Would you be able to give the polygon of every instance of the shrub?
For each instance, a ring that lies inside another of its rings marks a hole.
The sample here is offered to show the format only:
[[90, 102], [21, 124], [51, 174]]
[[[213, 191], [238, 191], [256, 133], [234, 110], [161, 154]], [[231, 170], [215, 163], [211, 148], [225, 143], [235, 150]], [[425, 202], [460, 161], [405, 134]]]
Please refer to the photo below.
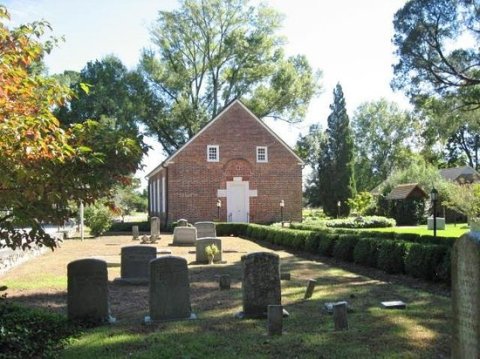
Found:
[[394, 238], [396, 240], [404, 241], [409, 242], [420, 242], [420, 235], [413, 233], [395, 233]]
[[320, 255], [332, 257], [333, 256], [333, 252], [336, 240], [338, 239], [338, 235], [334, 234], [324, 233], [321, 237], [318, 246], [318, 252]]
[[447, 248], [444, 246], [428, 244], [430, 245], [413, 243], [410, 248], [405, 258], [405, 272], [411, 276], [428, 280], [439, 280], [441, 276], [438, 272], [442, 264]]
[[94, 205], [86, 207], [84, 216], [85, 218], [85, 223], [90, 229], [90, 233], [96, 237], [101, 235], [107, 231], [111, 227], [113, 220], [111, 212], [106, 206], [100, 205]]
[[62, 348], [65, 339], [70, 336], [76, 331], [73, 325], [69, 323], [65, 317], [57, 314], [50, 313], [40, 310], [23, 307], [10, 303], [3, 299], [0, 303], [0, 358], [41, 358], [54, 356], [54, 352]]
[[140, 232], [146, 232], [150, 231], [150, 224], [147, 220], [142, 222], [118, 222], [112, 223], [108, 230], [110, 232], [131, 232], [132, 230], [132, 226], [133, 226], [137, 225], [139, 229]]
[[381, 269], [390, 274], [400, 273], [404, 273], [404, 258], [409, 244], [403, 242], [390, 240], [382, 240], [384, 241], [379, 241], [377, 265], [379, 269]]
[[331, 228], [376, 228], [393, 227], [397, 224], [394, 219], [378, 216], [367, 216], [363, 217], [352, 217], [341, 219], [336, 219], [324, 222], [326, 227]]
[[305, 251], [307, 251], [311, 253], [317, 253], [320, 239], [322, 234], [319, 232], [309, 232], [309, 236], [307, 237], [305, 241], [304, 246]]
[[335, 245], [333, 251], [333, 256], [338, 259], [351, 262], [353, 259], [353, 254], [355, 246], [358, 242], [358, 238], [354, 235], [339, 235], [338, 240], [336, 240]]
[[217, 235], [220, 236], [227, 236], [231, 235], [236, 236], [244, 236], [246, 235], [249, 224], [245, 223], [217, 223], [216, 226]]
[[354, 249], [353, 255], [353, 259], [355, 263], [371, 267], [377, 267], [377, 262], [379, 241], [377, 239], [365, 238], [360, 238], [357, 243]]

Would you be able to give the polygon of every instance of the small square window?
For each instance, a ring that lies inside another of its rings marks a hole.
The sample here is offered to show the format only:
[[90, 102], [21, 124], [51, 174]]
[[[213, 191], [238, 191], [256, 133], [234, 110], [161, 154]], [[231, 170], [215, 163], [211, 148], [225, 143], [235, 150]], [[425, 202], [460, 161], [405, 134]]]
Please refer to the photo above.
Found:
[[257, 146], [256, 149], [256, 154], [257, 162], [268, 162], [268, 154], [267, 147], [263, 146]]
[[207, 161], [210, 162], [218, 162], [219, 160], [219, 146], [217, 145], [208, 145], [207, 148]]

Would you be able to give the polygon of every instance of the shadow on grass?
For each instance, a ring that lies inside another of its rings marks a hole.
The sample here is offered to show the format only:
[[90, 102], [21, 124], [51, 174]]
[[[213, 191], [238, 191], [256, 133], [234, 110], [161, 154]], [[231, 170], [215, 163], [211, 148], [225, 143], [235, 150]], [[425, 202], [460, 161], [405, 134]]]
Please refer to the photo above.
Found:
[[[148, 326], [141, 324], [143, 318], [148, 312], [148, 286], [121, 285], [109, 283], [111, 314], [118, 319], [118, 324], [89, 330], [73, 341], [61, 356], [68, 358], [82, 358], [91, 357], [104, 358], [127, 357], [157, 358], [190, 357], [201, 358], [205, 357], [226, 358], [237, 357], [294, 358], [361, 358], [386, 357], [447, 358], [449, 354], [450, 330], [450, 302], [448, 298], [399, 284], [395, 281], [384, 281], [381, 274], [367, 276], [361, 271], [351, 272], [320, 262], [319, 258], [291, 252], [289, 256], [281, 259], [281, 269], [291, 273], [291, 280], [282, 280], [282, 303], [291, 315], [284, 320], [284, 335], [277, 337], [266, 336], [266, 320], [238, 320], [232, 315], [242, 309], [241, 270], [240, 262], [223, 265], [198, 265], [189, 267], [192, 310], [199, 315], [199, 320], [158, 323]], [[347, 300], [354, 310], [348, 316], [350, 330], [342, 332], [333, 332], [333, 318], [323, 310], [324, 302]], [[54, 303], [57, 307], [51, 309], [66, 312], [66, 292], [14, 298], [27, 303]], [[402, 300], [407, 303], [407, 310], [384, 310], [379, 303], [386, 300]], [[308, 300], [303, 300], [308, 278], [316, 279], [317, 283], [313, 296]], [[221, 273], [231, 276], [231, 290], [219, 290], [218, 277]], [[267, 246], [273, 250], [281, 250], [273, 246]]]

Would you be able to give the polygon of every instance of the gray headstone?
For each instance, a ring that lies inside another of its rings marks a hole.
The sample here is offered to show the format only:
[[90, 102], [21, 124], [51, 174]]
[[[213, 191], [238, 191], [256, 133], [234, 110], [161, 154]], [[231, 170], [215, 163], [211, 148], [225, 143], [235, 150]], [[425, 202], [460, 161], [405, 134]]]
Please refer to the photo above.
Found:
[[480, 358], [480, 232], [473, 231], [465, 234], [456, 241], [453, 248], [452, 257], [452, 286], [453, 324], [453, 343], [452, 358]]
[[160, 238], [160, 218], [158, 217], [151, 217], [151, 240], [154, 241]]
[[268, 314], [267, 318], [268, 326], [268, 334], [271, 335], [282, 335], [283, 325], [283, 306], [281, 305], [268, 305]]
[[162, 256], [150, 262], [150, 319], [156, 321], [191, 318], [190, 292], [188, 268], [186, 259], [175, 256]]
[[152, 246], [132, 246], [122, 247], [121, 252], [121, 278], [114, 281], [132, 284], [149, 284], [149, 271], [150, 269], [149, 265], [150, 261], [156, 258], [157, 254], [157, 248]]
[[201, 238], [197, 239], [195, 243], [196, 249], [196, 262], [201, 263], [208, 263], [208, 257], [205, 251], [206, 247], [214, 244], [218, 248], [219, 252], [213, 258], [214, 262], [222, 262], [222, 241], [218, 238], [210, 237]]
[[230, 289], [231, 285], [231, 280], [230, 275], [220, 275], [219, 278], [219, 286], [220, 290], [226, 290]]
[[81, 259], [69, 263], [67, 267], [68, 286], [67, 303], [68, 318], [72, 320], [84, 321], [90, 323], [99, 324], [109, 320], [108, 285], [107, 262], [97, 259]]
[[[445, 218], [441, 217], [436, 217], [436, 229], [439, 230], [445, 230]], [[429, 217], [428, 219], [427, 217], [427, 229], [429, 230], [433, 230], [434, 228], [434, 222], [433, 217]]]
[[347, 310], [347, 304], [344, 302], [338, 302], [333, 305], [333, 315], [334, 325], [335, 331], [341, 331], [346, 330], [348, 329]]
[[184, 219], [179, 219], [177, 222], [177, 226], [181, 227], [185, 227], [188, 226], [188, 220]]
[[131, 239], [135, 240], [138, 240], [140, 235], [139, 233], [139, 229], [138, 225], [134, 225], [133, 227], [132, 225], [132, 234], [133, 238]]
[[214, 222], [196, 222], [194, 225], [197, 230], [197, 238], [214, 237], [216, 237], [216, 226]]
[[314, 289], [316, 284], [316, 280], [312, 279], [309, 279], [309, 280], [306, 291], [304, 297], [304, 299], [310, 299], [313, 294]]
[[266, 317], [268, 305], [281, 305], [281, 288], [280, 279], [279, 258], [278, 254], [265, 252], [254, 252], [241, 257], [243, 273], [242, 290], [243, 288], [243, 309], [245, 317], [259, 318]]
[[181, 245], [194, 246], [196, 241], [197, 235], [196, 228], [194, 227], [180, 227], [176, 226], [174, 230], [173, 237], [173, 245]]

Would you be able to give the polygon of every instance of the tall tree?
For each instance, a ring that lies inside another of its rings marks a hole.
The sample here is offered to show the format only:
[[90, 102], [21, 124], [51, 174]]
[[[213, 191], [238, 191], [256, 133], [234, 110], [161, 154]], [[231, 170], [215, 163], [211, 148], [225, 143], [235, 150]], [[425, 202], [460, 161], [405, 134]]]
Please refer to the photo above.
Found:
[[391, 85], [397, 89], [404, 89], [412, 100], [416, 101], [435, 95], [443, 96], [461, 95], [461, 106], [468, 108], [478, 108], [480, 104], [480, 64], [478, 60], [480, 53], [478, 43], [480, 36], [479, 2], [475, 0], [410, 0], [395, 14], [394, 23], [395, 34], [393, 40], [399, 60], [394, 67], [395, 77]]
[[[98, 197], [106, 195], [113, 184], [124, 181], [127, 175], [138, 168], [143, 152], [140, 146], [117, 133], [108, 132], [108, 136], [103, 136], [105, 125], [91, 121], [63, 129], [51, 110], [64, 103], [71, 93], [55, 79], [44, 75], [38, 69], [44, 54], [51, 49], [53, 42], [49, 40], [43, 42], [43, 35], [49, 24], [44, 22], [36, 22], [10, 29], [4, 23], [10, 17], [5, 7], [0, 7], [0, 154], [0, 247], [25, 248], [34, 243], [54, 247], [56, 243], [41, 227], [41, 222], [61, 223], [71, 215], [68, 207], [69, 201], [84, 201], [91, 204]], [[105, 158], [113, 158], [112, 153], [122, 166], [107, 162]], [[99, 142], [95, 136], [99, 136], [107, 142]]]
[[311, 99], [318, 89], [319, 74], [315, 74], [304, 56], [286, 57], [283, 50], [284, 39], [275, 33], [281, 25], [281, 15], [265, 5], [249, 6], [248, 0], [182, 0], [180, 8], [172, 12], [161, 11], [151, 33], [156, 50], [145, 50], [141, 61], [140, 68], [155, 95], [155, 102], [159, 109], [146, 123], [151, 133], [155, 135], [167, 153], [172, 153], [190, 138], [209, 120], [234, 99], [241, 98], [260, 119], [267, 116], [292, 122], [302, 120]]
[[417, 125], [410, 114], [400, 109], [398, 105], [385, 99], [363, 103], [356, 110], [352, 120], [355, 148], [355, 174], [357, 191], [369, 191], [386, 179], [393, 169], [401, 167], [408, 163], [411, 156], [411, 149], [414, 144], [416, 135], [418, 131]]
[[296, 144], [295, 149], [297, 153], [305, 162], [309, 166], [311, 170], [306, 181], [306, 187], [304, 193], [304, 198], [307, 204], [313, 207], [317, 207], [321, 206], [321, 202], [319, 194], [319, 176], [318, 178], [320, 157], [325, 140], [325, 136], [320, 125], [315, 124], [310, 126], [308, 134], [299, 137]]
[[[328, 124], [326, 131], [326, 140], [325, 145], [321, 150], [320, 160], [318, 168], [319, 175], [320, 196], [323, 206], [324, 212], [328, 215], [333, 216], [337, 214], [344, 215], [348, 215], [349, 211], [347, 200], [356, 193], [355, 184], [353, 162], [353, 154], [354, 148], [352, 131], [350, 127], [348, 115], [346, 109], [346, 103], [341, 85], [338, 83], [333, 92], [334, 100], [330, 106], [331, 112], [327, 120]], [[340, 203], [340, 207], [336, 206]]]

